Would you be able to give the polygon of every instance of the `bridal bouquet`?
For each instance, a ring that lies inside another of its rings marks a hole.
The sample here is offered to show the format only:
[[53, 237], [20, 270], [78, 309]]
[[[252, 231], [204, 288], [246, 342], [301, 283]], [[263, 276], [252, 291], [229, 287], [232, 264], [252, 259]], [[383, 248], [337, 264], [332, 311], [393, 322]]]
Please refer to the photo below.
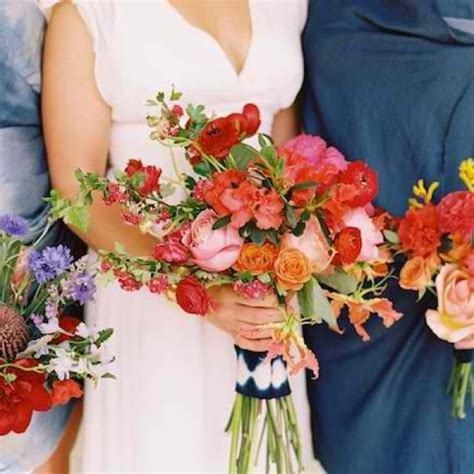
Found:
[[109, 376], [107, 366], [111, 360], [104, 351], [104, 342], [113, 334], [111, 329], [96, 331], [78, 320], [63, 313], [62, 309], [72, 302], [84, 304], [93, 297], [95, 290], [94, 274], [89, 269], [85, 258], [74, 263], [69, 249], [62, 245], [37, 250], [41, 237], [30, 247], [23, 246], [20, 239], [28, 232], [27, 222], [18, 216], [4, 215], [0, 217], [0, 436], [12, 432], [21, 433], [27, 430], [34, 411], [46, 411], [59, 404], [65, 404], [72, 398], [81, 398], [83, 382], [87, 379], [97, 380]]
[[[176, 102], [181, 95], [173, 91], [168, 101], [162, 92], [149, 105], [158, 108], [158, 114], [147, 117], [153, 139], [170, 148], [182, 150], [194, 173], [182, 174], [172, 152], [176, 177], [164, 177], [160, 169], [133, 159], [123, 171], [116, 171], [114, 179], [77, 171], [81, 192], [73, 203], [53, 193], [52, 202], [57, 216], [74, 225], [87, 227], [87, 208], [98, 190], [106, 204], [121, 206], [124, 221], [157, 237], [157, 244], [151, 256], [134, 258], [118, 245], [115, 252], [102, 252], [102, 271], [128, 291], [144, 288], [173, 299], [186, 313], [204, 316], [215, 308], [209, 289], [227, 284], [245, 298], [258, 299], [270, 294], [278, 295], [283, 322], [266, 326], [273, 330], [273, 342], [268, 353], [256, 353], [236, 347], [238, 364], [237, 395], [227, 429], [231, 433], [230, 472], [249, 473], [257, 450], [266, 432], [267, 466], [274, 462], [279, 472], [292, 472], [294, 460], [301, 471], [301, 443], [287, 375], [308, 368], [316, 378], [320, 367], [315, 356], [308, 348], [299, 333], [301, 324], [325, 323], [338, 332], [337, 319], [343, 308], [347, 308], [350, 321], [363, 339], [370, 338], [363, 326], [371, 314], [379, 314], [387, 328], [401, 317], [381, 295], [389, 274], [390, 252], [385, 244], [384, 233], [388, 221], [385, 213], [376, 210], [371, 203], [378, 190], [377, 173], [362, 161], [348, 163], [340, 152], [317, 137], [302, 135], [278, 149], [266, 135], [258, 135], [258, 146], [250, 146], [243, 141], [256, 133], [260, 125], [259, 110], [254, 104], [247, 104], [242, 112], [215, 118], [206, 115], [203, 106], [188, 106], [185, 111]], [[256, 437], [261, 418], [263, 426], [259, 444]]]
[[[458, 343], [466, 338], [474, 338], [474, 159], [470, 158], [460, 164], [459, 175], [467, 189], [453, 192], [443, 197], [437, 205], [432, 202], [438, 183], [433, 183], [427, 188], [421, 179], [414, 188], [414, 197], [410, 201], [410, 208], [398, 224], [398, 249], [408, 257], [400, 273], [400, 286], [405, 289], [418, 291], [421, 298], [427, 290], [435, 294], [437, 298], [437, 309], [429, 309], [426, 314], [427, 324], [437, 337], [453, 344]], [[472, 350], [456, 350], [454, 367], [449, 385], [449, 391], [453, 398], [453, 415], [460, 418], [465, 418], [465, 399], [468, 393], [474, 398], [474, 388], [472, 374]]]

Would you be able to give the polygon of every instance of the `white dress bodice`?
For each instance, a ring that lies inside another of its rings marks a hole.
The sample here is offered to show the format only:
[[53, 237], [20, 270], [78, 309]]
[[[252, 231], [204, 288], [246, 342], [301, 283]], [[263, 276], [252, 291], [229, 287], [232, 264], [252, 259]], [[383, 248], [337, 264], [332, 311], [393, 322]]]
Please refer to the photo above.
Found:
[[[231, 338], [202, 319], [186, 315], [174, 304], [143, 289], [133, 293], [128, 293], [114, 285], [99, 289], [95, 303], [86, 308], [88, 321], [115, 328], [109, 351], [116, 355], [116, 381], [104, 381], [97, 389], [87, 390], [82, 431], [82, 472], [226, 472], [229, 441], [223, 432], [232, 403], [235, 380], [235, 356]], [[250, 0], [252, 35], [247, 57], [239, 75], [213, 36], [188, 23], [167, 0], [74, 0], [92, 38], [95, 60], [95, 78], [99, 92], [111, 109], [110, 167], [122, 169], [130, 158], [141, 158], [145, 163], [160, 166], [166, 175], [174, 172], [168, 149], [150, 140], [145, 118], [151, 111], [144, 104], [159, 91], [169, 92], [173, 86], [182, 93], [181, 106], [202, 104], [217, 115], [240, 111], [246, 103], [253, 102], [260, 108], [262, 119], [261, 131], [269, 135], [275, 114], [293, 103], [302, 83], [303, 67], [300, 37], [306, 18], [306, 0]], [[307, 472], [317, 472], [311, 462], [311, 445], [309, 437], [309, 420], [303, 374], [292, 383], [301, 420], [307, 460]], [[56, 0], [38, 0], [46, 13]], [[182, 170], [187, 165], [181, 160]]]

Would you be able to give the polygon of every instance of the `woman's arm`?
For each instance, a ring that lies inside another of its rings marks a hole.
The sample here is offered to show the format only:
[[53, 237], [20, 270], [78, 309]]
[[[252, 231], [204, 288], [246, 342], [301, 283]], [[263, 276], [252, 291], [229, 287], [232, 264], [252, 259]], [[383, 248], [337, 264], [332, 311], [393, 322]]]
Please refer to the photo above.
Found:
[[272, 137], [276, 145], [278, 146], [282, 145], [300, 133], [300, 126], [297, 114], [297, 108], [295, 103], [291, 107], [281, 110], [276, 115], [272, 127]]
[[[106, 171], [111, 119], [110, 109], [99, 94], [94, 77], [94, 56], [91, 39], [87, 30], [75, 7], [69, 3], [60, 3], [54, 9], [52, 18], [46, 34], [44, 56], [42, 101], [45, 139], [52, 182], [53, 186], [63, 195], [72, 197], [78, 192], [78, 184], [74, 176], [75, 169], [79, 168], [86, 172], [94, 172], [103, 175]], [[87, 233], [80, 235], [93, 249], [112, 250], [117, 240], [131, 253], [137, 255], [149, 255], [155, 242], [151, 236], [144, 235], [136, 228], [123, 224], [118, 207], [107, 207], [98, 198], [91, 207], [91, 226]]]

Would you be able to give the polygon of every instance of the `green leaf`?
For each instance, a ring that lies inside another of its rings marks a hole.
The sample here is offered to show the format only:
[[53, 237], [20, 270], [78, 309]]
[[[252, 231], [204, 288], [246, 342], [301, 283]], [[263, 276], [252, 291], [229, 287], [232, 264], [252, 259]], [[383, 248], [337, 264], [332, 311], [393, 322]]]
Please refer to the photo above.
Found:
[[273, 244], [275, 245], [279, 245], [280, 241], [280, 236], [277, 230], [275, 229], [271, 229], [266, 231], [266, 236], [269, 241]]
[[293, 234], [294, 235], [298, 237], [302, 236], [304, 232], [306, 227], [306, 223], [301, 220], [300, 220], [292, 232]]
[[175, 90], [174, 87], [173, 88], [170, 95], [170, 100], [173, 101], [179, 100], [182, 96], [182, 93]]
[[288, 199], [291, 199], [292, 194], [296, 191], [308, 189], [313, 188], [317, 186], [317, 183], [314, 181], [306, 181], [297, 184], [290, 188], [288, 192]]
[[72, 205], [64, 210], [61, 214], [63, 219], [66, 224], [75, 227], [82, 232], [86, 232], [88, 230], [90, 223], [90, 217], [89, 208], [85, 206], [76, 206]]
[[287, 205], [285, 207], [285, 213], [287, 221], [291, 228], [295, 228], [298, 222], [296, 216], [293, 206]]
[[115, 241], [114, 249], [116, 253], [123, 256], [127, 255], [127, 253], [125, 248], [122, 243], [116, 242]]
[[271, 277], [268, 273], [264, 273], [256, 277], [263, 283], [268, 284], [272, 283], [272, 279]]
[[243, 143], [240, 143], [231, 148], [230, 153], [234, 160], [238, 170], [245, 170], [247, 167], [250, 161], [255, 160], [259, 155], [255, 149], [250, 146]]
[[318, 275], [317, 278], [319, 282], [335, 290], [340, 293], [348, 295], [354, 293], [357, 288], [357, 280], [353, 277], [342, 271], [336, 270], [335, 272], [329, 275]]
[[212, 227], [213, 230], [217, 230], [221, 228], [226, 226], [231, 221], [231, 217], [232, 216], [228, 215], [220, 218], [215, 221]]
[[173, 184], [168, 182], [169, 183], [161, 183], [160, 186], [160, 194], [162, 198], [166, 198], [173, 195], [175, 193], [176, 189], [176, 188]]
[[262, 133], [261, 133], [259, 134], [258, 135], [258, 139], [259, 145], [263, 148], [273, 144], [273, 142], [270, 136]]
[[112, 328], [107, 328], [102, 330], [99, 332], [99, 336], [95, 341], [97, 345], [100, 345], [111, 337], [114, 331]]
[[323, 290], [315, 278], [313, 276], [298, 293], [298, 300], [302, 314], [306, 318], [310, 319], [316, 323], [320, 323], [324, 321], [331, 326], [336, 326], [337, 324], [331, 305]]
[[251, 241], [258, 245], [262, 245], [264, 243], [265, 239], [265, 232], [255, 227], [250, 234]]
[[212, 169], [209, 163], [205, 161], [202, 161], [193, 167], [194, 172], [199, 175], [205, 177], [209, 177], [212, 173]]
[[386, 240], [390, 243], [396, 245], [400, 243], [400, 240], [398, 235], [396, 232], [387, 229], [383, 231], [383, 234]]
[[194, 189], [197, 183], [195, 179], [194, 178], [190, 176], [186, 176], [185, 181], [185, 185], [186, 189], [190, 190]]

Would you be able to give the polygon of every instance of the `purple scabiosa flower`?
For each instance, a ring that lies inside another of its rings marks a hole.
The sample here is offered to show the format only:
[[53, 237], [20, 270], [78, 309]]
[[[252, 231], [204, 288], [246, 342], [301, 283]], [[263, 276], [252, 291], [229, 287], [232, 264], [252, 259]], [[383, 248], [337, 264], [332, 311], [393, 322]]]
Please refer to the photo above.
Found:
[[76, 274], [75, 274], [71, 280], [68, 290], [71, 297], [82, 305], [92, 300], [95, 294], [96, 286], [94, 281], [94, 277], [90, 274], [86, 272], [81, 272]]
[[28, 265], [31, 271], [33, 272], [38, 283], [44, 283], [59, 276], [69, 268], [72, 263], [73, 259], [69, 249], [61, 244], [55, 247], [47, 247], [41, 251], [35, 251], [31, 252], [28, 258]]
[[23, 218], [19, 216], [7, 214], [0, 216], [0, 230], [11, 236], [20, 237], [24, 236], [28, 232], [29, 226], [27, 221]]

